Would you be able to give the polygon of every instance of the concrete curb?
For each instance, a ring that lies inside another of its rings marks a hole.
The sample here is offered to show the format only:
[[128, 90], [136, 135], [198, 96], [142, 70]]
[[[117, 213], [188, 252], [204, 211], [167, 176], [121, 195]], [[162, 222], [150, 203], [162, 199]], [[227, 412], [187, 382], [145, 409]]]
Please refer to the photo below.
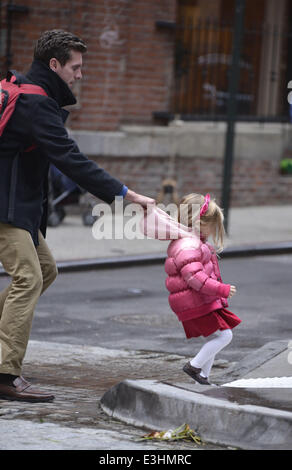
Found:
[[[113, 257], [103, 258], [97, 258], [78, 260], [58, 261], [57, 264], [59, 272], [69, 272], [90, 270], [97, 269], [123, 268], [124, 267], [141, 265], [162, 264], [166, 258], [166, 254], [158, 253], [150, 254], [133, 255]], [[288, 242], [282, 242], [280, 243], [252, 245], [242, 245], [242, 246], [226, 248], [220, 255], [221, 259], [252, 256], [264, 256], [284, 254], [292, 254], [292, 243]], [[4, 276], [7, 275], [4, 269], [0, 266], [0, 276]]]
[[220, 255], [221, 259], [228, 258], [234, 258], [244, 256], [263, 256], [267, 255], [292, 254], [292, 242], [276, 242], [274, 243], [265, 243], [250, 245], [244, 245], [233, 247], [226, 248]]
[[[162, 383], [148, 380], [126, 380], [109, 389], [102, 398], [101, 405], [104, 411], [112, 417], [133, 425], [158, 430], [164, 430], [177, 427], [183, 423], [188, 423], [192, 429], [196, 430], [203, 440], [211, 443], [236, 447], [247, 450], [292, 449], [292, 412], [252, 405], [241, 405], [198, 393], [196, 391], [192, 392]], [[202, 391], [205, 387], [198, 385]]]
[[227, 369], [219, 376], [216, 377], [216, 384], [222, 384], [234, 381], [240, 379], [256, 369], [282, 352], [287, 349], [289, 339], [285, 340], [279, 340], [270, 342], [266, 344], [260, 348], [254, 351], [249, 353], [246, 357]]

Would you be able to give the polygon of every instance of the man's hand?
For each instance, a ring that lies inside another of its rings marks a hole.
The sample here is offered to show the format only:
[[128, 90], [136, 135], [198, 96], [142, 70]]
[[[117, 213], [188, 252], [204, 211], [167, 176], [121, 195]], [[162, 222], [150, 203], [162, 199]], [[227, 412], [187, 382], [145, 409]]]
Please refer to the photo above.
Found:
[[228, 298], [230, 298], [235, 294], [237, 290], [235, 286], [233, 285], [231, 285], [229, 294]]
[[146, 196], [141, 195], [129, 189], [128, 189], [125, 199], [126, 199], [134, 203], [139, 204], [144, 207], [146, 208], [148, 204], [149, 205], [155, 205], [156, 203], [157, 202], [153, 199]]

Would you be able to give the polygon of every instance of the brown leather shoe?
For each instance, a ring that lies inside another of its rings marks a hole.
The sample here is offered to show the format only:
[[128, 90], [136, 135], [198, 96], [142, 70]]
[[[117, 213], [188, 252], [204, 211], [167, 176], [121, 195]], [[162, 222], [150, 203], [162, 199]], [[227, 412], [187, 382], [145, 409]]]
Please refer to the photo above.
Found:
[[211, 385], [208, 381], [208, 379], [203, 377], [200, 375], [201, 369], [202, 368], [196, 368], [191, 365], [190, 362], [189, 362], [184, 365], [183, 370], [186, 373], [197, 382], [204, 385]]
[[21, 376], [15, 379], [12, 383], [0, 383], [0, 399], [2, 399], [32, 402], [50, 402], [55, 398], [54, 395], [48, 393], [37, 389], [28, 382]]

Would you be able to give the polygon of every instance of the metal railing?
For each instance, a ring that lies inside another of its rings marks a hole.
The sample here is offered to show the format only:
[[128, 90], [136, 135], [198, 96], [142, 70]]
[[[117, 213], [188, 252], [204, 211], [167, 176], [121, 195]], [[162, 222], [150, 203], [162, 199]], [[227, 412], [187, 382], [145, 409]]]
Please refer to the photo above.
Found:
[[[182, 116], [186, 120], [226, 120], [227, 105], [229, 96], [228, 88], [234, 30], [232, 25], [200, 20], [194, 25], [192, 17], [183, 23], [176, 25], [175, 77], [173, 94], [172, 113]], [[289, 121], [289, 106], [287, 102], [288, 65], [289, 61], [288, 53], [290, 45], [290, 55], [292, 48], [292, 32], [281, 30], [275, 25], [263, 25], [261, 29], [245, 29], [240, 63], [240, 74], [239, 87], [237, 95], [237, 118], [241, 121], [256, 121], [285, 122]]]

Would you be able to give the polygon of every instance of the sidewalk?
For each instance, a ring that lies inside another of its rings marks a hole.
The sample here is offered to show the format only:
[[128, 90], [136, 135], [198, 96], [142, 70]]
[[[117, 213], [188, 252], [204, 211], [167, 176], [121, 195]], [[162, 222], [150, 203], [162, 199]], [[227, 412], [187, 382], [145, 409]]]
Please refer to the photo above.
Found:
[[[280, 341], [269, 343], [226, 372], [211, 378], [218, 386], [202, 386], [187, 378], [181, 382], [173, 381], [161, 382], [150, 380], [126, 380], [116, 385], [106, 392], [102, 398], [101, 403], [103, 410], [111, 416], [133, 425], [146, 427], [159, 430], [176, 428], [179, 423], [188, 423], [205, 441], [247, 450], [292, 450], [292, 404], [291, 400], [292, 378], [292, 343], [287, 341]], [[238, 379], [233, 380], [237, 375]]]
[[[212, 378], [221, 387], [206, 387], [197, 385], [180, 370], [186, 358], [167, 354], [150, 353], [145, 356], [136, 351], [122, 351], [30, 341], [23, 374], [28, 378], [34, 377], [37, 383], [56, 394], [55, 402], [47, 405], [0, 401], [0, 449], [138, 449], [180, 449], [181, 444], [167, 443], [139, 442], [128, 436], [116, 434], [102, 427], [106, 423], [96, 411], [100, 403], [103, 412], [128, 424], [159, 430], [177, 427], [186, 422], [207, 442], [246, 449], [292, 449], [292, 407], [291, 403], [292, 373], [292, 344], [288, 340], [269, 343], [225, 371], [217, 370]], [[91, 227], [84, 227], [80, 216], [70, 215], [59, 228], [48, 228], [47, 241], [61, 270], [101, 267], [105, 264], [118, 265], [126, 263], [163, 262], [168, 242], [152, 240], [94, 240]], [[239, 256], [264, 253], [292, 253], [292, 206], [231, 209], [230, 217], [230, 231], [224, 256]], [[110, 378], [104, 363], [118, 365], [120, 356], [129, 365], [135, 356], [135, 361], [156, 361], [165, 365], [167, 380], [152, 372], [141, 379], [133, 375], [124, 376], [113, 366]]]
[[[63, 223], [58, 228], [48, 228], [47, 240], [55, 257], [61, 266], [66, 266], [66, 262], [85, 260], [90, 260], [92, 264], [106, 260], [113, 263], [118, 261], [139, 262], [150, 260], [163, 260], [167, 249], [168, 242], [148, 239], [136, 239], [132, 240], [122, 239], [106, 239], [96, 240], [92, 234], [92, 228], [83, 226], [80, 215], [66, 216]], [[235, 208], [230, 210], [229, 221], [229, 232], [227, 237], [223, 256], [245, 254], [251, 254], [255, 252], [262, 253], [292, 252], [292, 205], [290, 206], [278, 206]], [[118, 219], [117, 225], [121, 228], [122, 222]], [[103, 222], [107, 224], [107, 217], [103, 217]]]
[[[80, 215], [67, 215], [60, 226], [54, 228], [48, 227], [46, 240], [58, 264], [60, 271], [96, 267], [107, 265], [118, 265], [151, 262], [161, 262], [165, 259], [168, 242], [164, 241], [148, 239], [106, 239], [96, 240], [92, 233], [92, 227], [84, 226]], [[229, 232], [226, 238], [224, 253], [220, 254], [221, 258], [230, 256], [242, 256], [260, 254], [292, 253], [292, 205], [290, 206], [278, 206], [235, 208], [230, 210], [229, 221]], [[121, 232], [122, 223], [121, 219], [117, 219], [117, 232]], [[104, 216], [101, 225], [108, 223], [110, 217]], [[0, 275], [4, 273], [0, 263]]]
[[[24, 376], [31, 382], [56, 395], [52, 403], [29, 403], [0, 400], [0, 450], [144, 450], [187, 451], [220, 449], [222, 445], [229, 449], [292, 449], [292, 414], [291, 393], [292, 357], [288, 363], [289, 350], [287, 341], [269, 343], [224, 372], [214, 365], [213, 382], [222, 383], [220, 387], [208, 387], [195, 384], [181, 369], [187, 358], [175, 354], [110, 349], [77, 345], [30, 341], [23, 369]], [[205, 443], [203, 447], [190, 443], [179, 442], [141, 441], [141, 437], [151, 430], [166, 430], [176, 428], [185, 423], [197, 432]], [[245, 387], [241, 388], [236, 380], [245, 378]]]

